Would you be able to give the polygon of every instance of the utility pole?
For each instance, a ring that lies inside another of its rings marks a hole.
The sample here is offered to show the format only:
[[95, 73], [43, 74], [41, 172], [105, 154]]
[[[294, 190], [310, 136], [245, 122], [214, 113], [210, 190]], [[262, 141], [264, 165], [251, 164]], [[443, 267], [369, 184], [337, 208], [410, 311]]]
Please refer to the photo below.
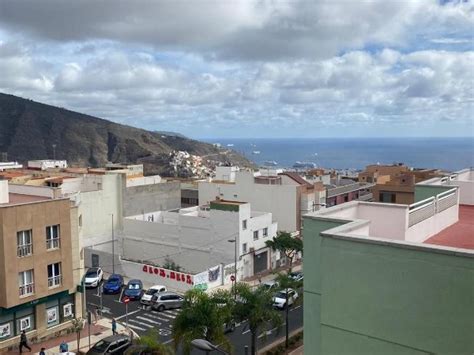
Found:
[[113, 256], [112, 265], [112, 273], [115, 274], [115, 248], [114, 228], [114, 215], [112, 212], [112, 252]]

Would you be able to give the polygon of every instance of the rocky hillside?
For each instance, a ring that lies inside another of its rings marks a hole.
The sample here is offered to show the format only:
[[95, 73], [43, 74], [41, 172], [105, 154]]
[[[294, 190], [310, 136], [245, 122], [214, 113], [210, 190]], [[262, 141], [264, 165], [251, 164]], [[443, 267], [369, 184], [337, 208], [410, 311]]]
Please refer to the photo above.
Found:
[[243, 166], [251, 166], [250, 162], [233, 151], [217, 148], [209, 144], [189, 139], [177, 134], [165, 132], [153, 132], [115, 123], [95, 117], [40, 103], [14, 96], [0, 93], [0, 160], [7, 153], [8, 160], [23, 162], [28, 160], [53, 158], [54, 153], [57, 159], [66, 159], [71, 166], [89, 166], [93, 167], [104, 166], [107, 162], [122, 163], [144, 163], [145, 174], [180, 175], [190, 175], [189, 171], [182, 173], [170, 164], [177, 151], [185, 151], [191, 155], [203, 157], [202, 164], [212, 167], [217, 164], [228, 163]]

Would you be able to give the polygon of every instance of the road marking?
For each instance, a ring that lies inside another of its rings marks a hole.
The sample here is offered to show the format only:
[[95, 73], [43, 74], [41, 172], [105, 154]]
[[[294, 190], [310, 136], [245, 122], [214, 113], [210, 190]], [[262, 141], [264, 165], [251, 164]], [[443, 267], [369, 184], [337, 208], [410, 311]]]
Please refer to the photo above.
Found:
[[141, 316], [137, 316], [136, 319], [140, 319], [145, 321], [151, 323], [155, 324], [160, 325], [163, 323], [152, 320], [149, 319]]
[[128, 326], [133, 329], [137, 330], [146, 331], [146, 329], [133, 325], [129, 324]]
[[289, 310], [292, 311], [293, 311], [298, 309], [302, 307], [301, 305], [294, 307]]
[[177, 310], [168, 310], [167, 312], [172, 314], [177, 315], [181, 312]]
[[[128, 315], [129, 316], [141, 311], [140, 308], [139, 310], [133, 311], [128, 313]], [[125, 314], [121, 316], [114, 318], [117, 320], [125, 318], [127, 315], [127, 314]]]
[[130, 322], [138, 324], [142, 326], [144, 326], [148, 328], [152, 328], [155, 326], [141, 322], [134, 319], [130, 319], [132, 320], [129, 320], [129, 324]]
[[146, 315], [146, 317], [150, 317], [154, 319], [157, 319], [161, 321], [168, 322], [170, 321], [170, 319], [164, 318], [162, 318], [153, 314], [148, 313], [143, 315]]
[[169, 314], [163, 313], [165, 312], [152, 311], [152, 313], [160, 315], [164, 317], [166, 317], [170, 319], [175, 319], [176, 317], [176, 316]]
[[[264, 332], [259, 335], [258, 338], [259, 339], [265, 336], [271, 335], [272, 332], [278, 329], [278, 327], [276, 327], [272, 329]], [[287, 323], [282, 323], [280, 327], [282, 327]]]
[[246, 334], [250, 332], [250, 329], [248, 329], [243, 332], [242, 333], [242, 334]]
[[174, 339], [169, 339], [171, 340], [168, 340], [162, 343], [164, 344], [168, 344], [174, 341], [172, 340]]

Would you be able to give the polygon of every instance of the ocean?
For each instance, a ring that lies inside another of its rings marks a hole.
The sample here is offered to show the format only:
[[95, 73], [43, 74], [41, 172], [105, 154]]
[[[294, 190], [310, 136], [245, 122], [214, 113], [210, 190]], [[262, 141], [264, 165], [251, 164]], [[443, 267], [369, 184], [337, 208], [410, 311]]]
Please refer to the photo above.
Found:
[[382, 164], [403, 163], [411, 167], [422, 168], [437, 168], [452, 171], [474, 166], [474, 137], [466, 138], [316, 138], [312, 139], [300, 138], [287, 138], [275, 139], [265, 138], [203, 139], [208, 143], [219, 143], [222, 147], [232, 149], [240, 153], [257, 164], [262, 165], [269, 161], [275, 161], [278, 167], [292, 167], [297, 161], [314, 163], [317, 167], [340, 169], [363, 169], [366, 165], [378, 163]]

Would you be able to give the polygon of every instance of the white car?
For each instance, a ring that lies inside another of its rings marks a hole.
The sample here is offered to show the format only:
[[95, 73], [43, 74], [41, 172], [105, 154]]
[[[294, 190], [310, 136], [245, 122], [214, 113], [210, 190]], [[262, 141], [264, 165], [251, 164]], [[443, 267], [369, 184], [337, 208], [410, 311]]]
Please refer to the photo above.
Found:
[[298, 297], [298, 293], [293, 289], [289, 288], [280, 291], [275, 294], [273, 298], [273, 306], [280, 309], [284, 309], [287, 305], [286, 304], [286, 294], [288, 291], [288, 306], [290, 306], [294, 304]]
[[92, 268], [88, 269], [84, 277], [84, 281], [85, 287], [91, 288], [92, 287], [98, 287], [102, 281], [103, 277], [103, 272], [101, 268], [97, 267], [98, 268]]
[[167, 290], [166, 286], [160, 285], [155, 285], [148, 289], [143, 295], [140, 301], [140, 303], [147, 305], [150, 305], [152, 300], [153, 295], [158, 294], [156, 293], [166, 292]]

